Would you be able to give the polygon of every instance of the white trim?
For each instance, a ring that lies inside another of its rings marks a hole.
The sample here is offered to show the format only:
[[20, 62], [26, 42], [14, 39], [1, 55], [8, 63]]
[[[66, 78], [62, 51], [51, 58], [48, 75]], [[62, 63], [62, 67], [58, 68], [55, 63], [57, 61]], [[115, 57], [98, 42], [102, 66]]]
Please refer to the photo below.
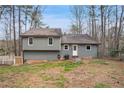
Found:
[[[54, 39], [53, 38], [53, 37], [48, 37], [48, 46], [52, 46], [53, 46]], [[52, 43], [51, 45], [49, 43], [49, 38], [52, 38]]]
[[[33, 42], [34, 44], [33, 40], [34, 41], [33, 38], [34, 37], [28, 37], [28, 46], [33, 46]], [[29, 44], [29, 38], [32, 38], [32, 44]]]
[[[85, 51], [91, 51], [91, 45], [86, 45], [85, 49], [87, 50]], [[87, 49], [87, 46], [90, 46], [90, 49]]]
[[[69, 44], [64, 44], [63, 50], [64, 50], [68, 51], [69, 49]], [[68, 46], [68, 49], [65, 49], [65, 46]]]

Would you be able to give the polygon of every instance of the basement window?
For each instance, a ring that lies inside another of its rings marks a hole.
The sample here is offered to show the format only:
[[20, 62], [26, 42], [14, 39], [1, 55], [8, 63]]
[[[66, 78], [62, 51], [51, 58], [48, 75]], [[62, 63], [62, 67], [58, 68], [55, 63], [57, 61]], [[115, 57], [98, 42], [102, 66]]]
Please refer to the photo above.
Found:
[[89, 45], [87, 45], [86, 48], [86, 50], [91, 50], [91, 46]]
[[33, 45], [33, 39], [34, 38], [30, 37], [28, 39], [28, 45]]

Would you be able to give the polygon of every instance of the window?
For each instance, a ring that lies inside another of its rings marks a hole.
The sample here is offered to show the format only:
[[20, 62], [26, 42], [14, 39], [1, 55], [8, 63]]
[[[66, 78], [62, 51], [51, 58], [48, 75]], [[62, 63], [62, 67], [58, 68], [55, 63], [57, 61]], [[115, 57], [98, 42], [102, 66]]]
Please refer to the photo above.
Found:
[[74, 51], [76, 51], [76, 46], [74, 46]]
[[28, 39], [28, 44], [31, 45], [33, 44], [33, 39], [34, 38], [30, 37]]
[[48, 45], [51, 46], [53, 45], [53, 38], [48, 38]]
[[69, 50], [69, 45], [64, 45], [64, 50]]
[[87, 45], [86, 48], [87, 50], [91, 50], [91, 49], [90, 45]]

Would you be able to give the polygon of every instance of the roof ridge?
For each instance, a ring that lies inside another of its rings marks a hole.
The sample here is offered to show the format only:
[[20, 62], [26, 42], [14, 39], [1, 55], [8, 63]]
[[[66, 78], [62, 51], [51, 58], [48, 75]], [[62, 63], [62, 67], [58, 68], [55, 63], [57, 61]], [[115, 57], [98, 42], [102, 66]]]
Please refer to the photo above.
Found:
[[59, 27], [58, 29], [54, 28], [50, 29], [52, 28], [34, 28], [30, 29], [30, 30], [25, 32], [20, 35], [23, 36], [61, 36], [61, 29]]

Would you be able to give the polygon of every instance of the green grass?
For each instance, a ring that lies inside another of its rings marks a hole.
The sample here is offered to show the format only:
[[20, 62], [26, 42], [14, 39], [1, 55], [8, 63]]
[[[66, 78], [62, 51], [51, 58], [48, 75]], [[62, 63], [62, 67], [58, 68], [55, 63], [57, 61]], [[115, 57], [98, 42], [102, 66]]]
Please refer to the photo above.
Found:
[[67, 80], [63, 75], [60, 75], [59, 79], [57, 79], [57, 83], [56, 81], [57, 87], [59, 87], [63, 88], [65, 83]]
[[[64, 87], [65, 81], [67, 80], [62, 74], [66, 72], [66, 71], [70, 71], [81, 65], [81, 63], [74, 63], [71, 61], [57, 61], [59, 62], [55, 61], [57, 62], [49, 62], [38, 64], [31, 64], [33, 65], [26, 64], [19, 66], [0, 66], [0, 82], [3, 82], [7, 80], [7, 82], [10, 82], [11, 81], [15, 84], [8, 84], [8, 86], [15, 87], [27, 87], [29, 86], [24, 84], [23, 86], [23, 81], [24, 83], [27, 79], [28, 81], [28, 79], [24, 77], [25, 78], [20, 78], [20, 76], [18, 77], [19, 76], [15, 77], [18, 79], [14, 79], [17, 81], [13, 81], [13, 79], [10, 75], [14, 75], [12, 74], [17, 75], [15, 74], [20, 75], [22, 72], [22, 74], [25, 73], [29, 73], [36, 74], [40, 75], [40, 78], [41, 78], [45, 81], [50, 81], [48, 80], [55, 82], [57, 87]], [[47, 70], [51, 68], [55, 68], [53, 67], [61, 67], [63, 69], [63, 73], [62, 71], [61, 74], [56, 77], [53, 76], [48, 74], [42, 73], [41, 76], [39, 73], [42, 71]]]
[[103, 60], [98, 60], [100, 59], [96, 60], [94, 60], [90, 63], [100, 64], [107, 65], [109, 65], [109, 63]]
[[80, 63], [73, 63], [69, 64], [66, 64], [64, 67], [64, 71], [70, 71], [79, 66], [80, 66]]
[[95, 86], [95, 88], [110, 88], [110, 86], [106, 84], [101, 83], [97, 83]]
[[3, 82], [7, 80], [8, 78], [4, 76], [1, 75], [0, 78], [0, 82]]
[[110, 77], [113, 79], [118, 79], [116, 77], [112, 76]]
[[43, 75], [41, 76], [44, 81], [53, 80], [55, 79], [51, 76], [49, 75]]
[[41, 70], [43, 70], [56, 67], [63, 67], [64, 69], [64, 71], [68, 71], [72, 70], [78, 66], [80, 66], [81, 63], [75, 63], [68, 61], [64, 61], [60, 62], [56, 63], [58, 62], [54, 63], [55, 62], [48, 62], [39, 64], [35, 64], [31, 65], [25, 64], [21, 66], [1, 66], [0, 69], [0, 74], [11, 73], [11, 72], [14, 73], [26, 72], [30, 72], [35, 73]]

